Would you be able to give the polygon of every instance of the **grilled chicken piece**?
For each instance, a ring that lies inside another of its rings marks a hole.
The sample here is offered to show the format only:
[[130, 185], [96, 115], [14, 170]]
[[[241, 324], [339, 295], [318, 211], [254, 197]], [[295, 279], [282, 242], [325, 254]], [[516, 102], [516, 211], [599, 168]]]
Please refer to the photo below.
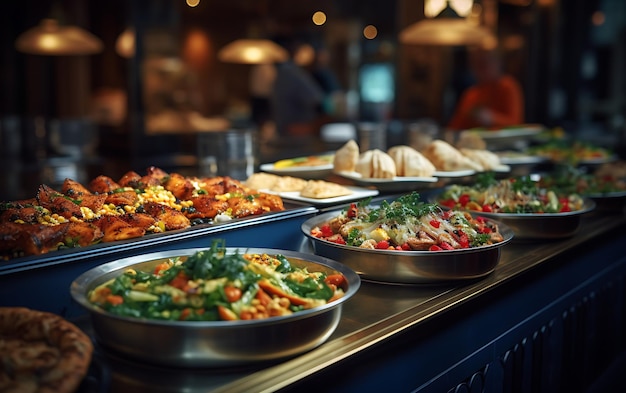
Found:
[[38, 223], [38, 218], [42, 212], [40, 207], [32, 206], [22, 206], [14, 204], [4, 209], [0, 214], [0, 222], [4, 223], [7, 222], [14, 222], [19, 219], [25, 223]]
[[194, 209], [190, 211], [185, 211], [184, 215], [190, 219], [205, 218], [213, 219], [216, 215], [224, 212], [228, 209], [229, 205], [227, 201], [215, 199], [213, 196], [207, 195], [200, 195], [192, 198], [193, 204]]
[[93, 195], [84, 195], [80, 196], [78, 200], [80, 204], [80, 207], [86, 207], [97, 213], [103, 206], [109, 196], [105, 194], [99, 194]]
[[153, 217], [147, 214], [143, 213], [129, 213], [118, 216], [118, 217], [132, 226], [142, 228], [146, 231], [157, 223], [157, 220]]
[[143, 205], [145, 212], [153, 217], [157, 220], [164, 222], [166, 230], [171, 230], [187, 228], [191, 225], [190, 220], [181, 212], [169, 206], [153, 202], [148, 202]]
[[169, 175], [168, 173], [156, 167], [152, 166], [146, 170], [146, 175], [140, 178], [139, 182], [141, 186], [138, 188], [146, 188], [154, 186], [162, 185], [162, 184], [166, 179]]
[[263, 207], [264, 207], [266, 211], [281, 211], [285, 210], [283, 201], [281, 197], [277, 195], [270, 194], [264, 193], [259, 193], [256, 197]]
[[134, 191], [122, 191], [120, 192], [115, 192], [111, 193], [106, 196], [105, 203], [110, 203], [116, 206], [128, 205], [131, 206], [135, 205], [138, 199], [138, 194]]
[[102, 238], [102, 242], [107, 242], [135, 238], [143, 236], [145, 234], [145, 230], [140, 227], [133, 226], [117, 216], [103, 216], [93, 221], [93, 223], [99, 227], [104, 234]]
[[167, 177], [163, 185], [165, 189], [171, 192], [174, 196], [180, 200], [189, 200], [193, 195], [195, 188], [191, 180], [177, 173], [173, 173], [168, 177]]
[[104, 234], [100, 227], [92, 223], [79, 221], [71, 221], [66, 224], [68, 226], [65, 239], [68, 239], [71, 244], [66, 244], [69, 246], [79, 246], [84, 247], [98, 242], [103, 238]]
[[140, 187], [140, 181], [142, 177], [141, 175], [134, 171], [128, 171], [130, 172], [126, 172], [119, 180], [118, 183], [121, 187], [142, 188], [144, 187]]
[[82, 217], [82, 213], [80, 209], [79, 202], [72, 199], [56, 191], [50, 187], [44, 184], [39, 187], [36, 198], [39, 204], [52, 212], [60, 215], [68, 219], [73, 216], [78, 218]]
[[71, 198], [78, 199], [83, 195], [90, 195], [93, 193], [80, 183], [72, 179], [66, 178], [63, 183], [61, 191], [62, 193]]
[[417, 237], [410, 237], [407, 239], [407, 243], [412, 250], [419, 251], [428, 250], [431, 246], [436, 244], [437, 242], [424, 231], [418, 231]]
[[238, 197], [232, 197], [227, 200], [233, 216], [238, 218], [261, 214], [264, 212], [263, 206], [254, 198]]
[[101, 194], [110, 193], [123, 187], [108, 176], [100, 175], [93, 179], [89, 184], [89, 188], [92, 192]]
[[3, 253], [23, 253], [26, 255], [39, 255], [57, 249], [59, 243], [62, 242], [67, 233], [68, 223], [52, 226], [41, 224], [21, 224], [10, 222], [5, 222], [0, 227], [0, 251]]

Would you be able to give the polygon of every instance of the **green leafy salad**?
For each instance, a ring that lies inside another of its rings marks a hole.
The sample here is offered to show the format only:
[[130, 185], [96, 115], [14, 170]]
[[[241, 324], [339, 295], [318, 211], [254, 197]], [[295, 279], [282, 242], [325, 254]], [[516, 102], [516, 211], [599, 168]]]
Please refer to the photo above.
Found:
[[128, 269], [123, 274], [96, 287], [88, 295], [89, 301], [107, 311], [117, 315], [149, 319], [199, 321], [240, 320], [262, 319], [275, 316], [286, 315], [325, 304], [343, 296], [345, 292], [347, 283], [344, 276], [339, 273], [311, 272], [306, 268], [296, 267], [283, 255], [227, 253], [221, 242], [214, 242], [210, 249], [199, 251], [190, 256], [167, 259], [160, 263], [150, 272]]
[[311, 235], [320, 239], [339, 244], [370, 249], [406, 251], [438, 251], [464, 249], [498, 243], [504, 240], [495, 223], [480, 217], [473, 217], [467, 212], [449, 210], [444, 212], [438, 205], [421, 201], [418, 193], [414, 192], [403, 196], [391, 202], [383, 201], [379, 207], [369, 206], [371, 199], [352, 204], [332, 219], [311, 229]]

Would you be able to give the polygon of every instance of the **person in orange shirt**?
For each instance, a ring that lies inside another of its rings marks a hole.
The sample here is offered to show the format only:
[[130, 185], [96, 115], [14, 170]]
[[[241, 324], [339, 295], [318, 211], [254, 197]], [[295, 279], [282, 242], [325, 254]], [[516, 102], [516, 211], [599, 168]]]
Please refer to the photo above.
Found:
[[469, 59], [471, 70], [476, 79], [476, 83], [464, 91], [459, 100], [447, 128], [453, 130], [461, 130], [479, 127], [490, 128], [498, 128], [515, 125], [524, 124], [524, 98], [521, 86], [513, 77], [502, 72], [501, 59], [496, 50], [474, 49], [469, 54]]

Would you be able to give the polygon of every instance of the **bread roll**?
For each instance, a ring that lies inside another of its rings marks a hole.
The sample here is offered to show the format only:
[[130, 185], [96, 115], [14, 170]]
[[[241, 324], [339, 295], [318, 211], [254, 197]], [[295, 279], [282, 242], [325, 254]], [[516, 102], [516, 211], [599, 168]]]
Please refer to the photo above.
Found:
[[393, 160], [396, 166], [396, 176], [413, 177], [431, 177], [436, 170], [435, 166], [422, 154], [412, 147], [404, 145], [391, 147], [388, 151], [388, 153]]
[[358, 144], [354, 140], [350, 140], [336, 151], [333, 160], [334, 171], [339, 172], [343, 171], [350, 172], [356, 171], [355, 170], [360, 153]]
[[469, 170], [482, 171], [482, 166], [472, 160], [464, 155], [457, 149], [445, 141], [439, 139], [431, 142], [423, 152], [424, 156], [434, 164], [438, 171], [448, 171]]
[[480, 165], [484, 171], [497, 169], [497, 167], [501, 165], [500, 159], [498, 155], [488, 150], [482, 149], [476, 149], [462, 148], [458, 150], [460, 150], [462, 154], [469, 158]]
[[378, 149], [372, 149], [374, 150], [369, 150], [361, 154], [356, 165], [355, 170], [357, 172], [364, 178], [392, 178], [396, 176], [396, 168], [394, 160], [386, 153]]

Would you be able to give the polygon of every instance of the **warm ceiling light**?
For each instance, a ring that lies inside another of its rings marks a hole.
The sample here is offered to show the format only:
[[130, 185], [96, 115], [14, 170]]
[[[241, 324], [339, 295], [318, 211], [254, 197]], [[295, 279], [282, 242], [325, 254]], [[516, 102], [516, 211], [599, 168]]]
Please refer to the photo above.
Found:
[[18, 50], [25, 53], [41, 55], [87, 55], [97, 53], [102, 51], [103, 45], [101, 40], [85, 30], [74, 26], [63, 26], [59, 25], [56, 19], [47, 18], [42, 20], [39, 25], [28, 30], [21, 34], [17, 39], [15, 45]]
[[199, 5], [200, 1], [201, 0], [186, 0], [186, 4], [190, 7], [195, 7]]
[[462, 18], [450, 5], [449, 0], [445, 8], [436, 17], [424, 19], [405, 28], [400, 32], [399, 37], [400, 42], [406, 44], [437, 45], [479, 45], [492, 44], [495, 38], [488, 29], [475, 23], [466, 18]]
[[472, 11], [473, 0], [425, 0], [424, 5], [424, 15], [428, 18], [432, 18], [439, 14], [443, 10], [445, 9], [447, 4], [453, 9], [454, 9], [459, 16], [466, 17]]
[[314, 13], [312, 17], [312, 20], [314, 24], [319, 26], [322, 25], [326, 22], [327, 18], [325, 13], [321, 11], [318, 11]]
[[368, 39], [375, 39], [378, 33], [377, 28], [373, 25], [368, 25], [363, 29], [363, 33], [364, 37]]
[[115, 47], [118, 54], [125, 58], [130, 58], [134, 56], [135, 50], [135, 36], [134, 29], [129, 27], [124, 30], [117, 38]]
[[269, 40], [261, 39], [239, 39], [230, 43], [219, 50], [218, 55], [219, 60], [226, 62], [233, 63], [256, 64], [282, 62], [288, 60], [288, 53], [283, 47]]

